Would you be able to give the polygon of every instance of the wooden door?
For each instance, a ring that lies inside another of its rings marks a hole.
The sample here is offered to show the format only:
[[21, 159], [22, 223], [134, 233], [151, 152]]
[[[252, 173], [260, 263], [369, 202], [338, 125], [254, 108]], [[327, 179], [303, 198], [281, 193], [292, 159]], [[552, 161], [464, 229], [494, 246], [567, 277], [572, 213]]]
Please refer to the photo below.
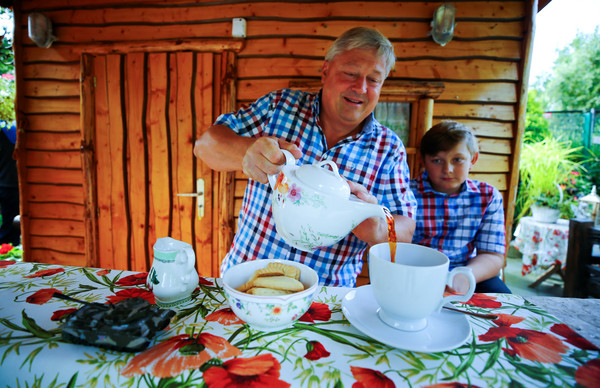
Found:
[[[82, 62], [84, 77], [82, 94], [83, 110], [84, 145], [87, 149], [92, 170], [87, 178], [91, 207], [97, 209], [96, 214], [90, 214], [90, 255], [96, 255], [95, 263], [98, 267], [147, 271], [152, 265], [152, 247], [158, 237], [169, 236], [192, 244], [196, 255], [198, 272], [202, 276], [218, 275], [219, 255], [213, 248], [213, 215], [212, 208], [214, 173], [193, 156], [193, 145], [198, 135], [213, 122], [218, 107], [213, 106], [217, 88], [213, 88], [215, 63], [219, 74], [219, 54], [191, 52], [160, 52], [84, 56]], [[198, 194], [198, 182], [203, 183], [203, 190]]]

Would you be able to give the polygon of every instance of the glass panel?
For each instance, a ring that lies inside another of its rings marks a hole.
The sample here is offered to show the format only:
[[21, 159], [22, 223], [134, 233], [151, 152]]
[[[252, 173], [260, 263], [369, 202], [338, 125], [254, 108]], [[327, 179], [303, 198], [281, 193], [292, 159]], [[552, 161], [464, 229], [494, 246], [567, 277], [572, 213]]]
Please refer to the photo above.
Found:
[[375, 118], [383, 125], [389, 128], [399, 135], [406, 147], [408, 145], [410, 126], [410, 121], [411, 103], [405, 102], [378, 102], [374, 111]]

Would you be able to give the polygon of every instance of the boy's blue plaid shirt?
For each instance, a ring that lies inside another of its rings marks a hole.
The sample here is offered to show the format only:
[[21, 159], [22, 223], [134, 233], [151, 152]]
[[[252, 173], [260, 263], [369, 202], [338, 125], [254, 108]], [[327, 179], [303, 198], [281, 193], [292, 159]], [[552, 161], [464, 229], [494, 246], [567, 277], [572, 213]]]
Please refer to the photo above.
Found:
[[467, 264], [467, 259], [475, 256], [478, 251], [484, 251], [505, 254], [505, 230], [504, 213], [502, 196], [496, 188], [486, 183], [467, 179], [463, 184], [459, 193], [449, 195], [434, 191], [428, 179], [428, 175], [426, 171], [416, 179], [411, 180], [411, 188], [417, 200], [417, 209], [416, 228], [413, 238], [413, 243], [429, 246], [445, 253], [450, 258], [450, 268]]
[[[387, 207], [391, 213], [414, 217], [416, 202], [409, 186], [409, 173], [404, 145], [397, 135], [377, 122], [372, 115], [368, 117], [360, 133], [342, 140], [328, 150], [319, 121], [319, 110], [320, 94], [309, 93], [285, 89], [270, 93], [236, 112], [220, 116], [215, 123], [225, 125], [241, 135], [250, 137], [273, 136], [284, 139], [297, 145], [304, 154], [297, 164], [312, 164], [322, 160], [332, 160], [337, 164], [341, 175], [347, 179], [364, 185], [377, 199], [380, 204]], [[250, 179], [245, 192], [236, 234], [231, 248], [220, 267], [223, 273], [232, 265], [248, 260], [272, 258], [292, 260], [306, 264], [318, 272], [322, 283], [329, 286], [355, 286], [356, 277], [362, 267], [362, 256], [368, 245], [351, 234], [333, 246], [321, 248], [314, 252], [302, 252], [285, 243], [276, 232], [271, 210], [271, 190], [269, 186]]]

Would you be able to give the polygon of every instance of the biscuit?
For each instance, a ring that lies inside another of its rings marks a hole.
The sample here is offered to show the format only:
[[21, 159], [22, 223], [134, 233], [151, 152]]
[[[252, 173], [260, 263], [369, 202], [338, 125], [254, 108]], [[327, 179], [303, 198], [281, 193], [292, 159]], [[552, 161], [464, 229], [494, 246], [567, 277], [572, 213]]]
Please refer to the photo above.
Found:
[[260, 277], [256, 279], [252, 282], [254, 287], [261, 287], [294, 292], [303, 291], [304, 287], [302, 283], [295, 279], [290, 277], [282, 276], [271, 276], [269, 277]]
[[288, 265], [281, 263], [273, 262], [268, 264], [269, 265], [265, 268], [269, 268], [276, 271], [281, 271], [284, 276], [290, 277], [299, 280], [300, 276], [300, 269], [292, 265]]
[[283, 270], [278, 268], [272, 268], [270, 263], [267, 267], [260, 269], [256, 270], [252, 276], [249, 281], [250, 282], [257, 278], [261, 277], [278, 276], [285, 276], [285, 274]]

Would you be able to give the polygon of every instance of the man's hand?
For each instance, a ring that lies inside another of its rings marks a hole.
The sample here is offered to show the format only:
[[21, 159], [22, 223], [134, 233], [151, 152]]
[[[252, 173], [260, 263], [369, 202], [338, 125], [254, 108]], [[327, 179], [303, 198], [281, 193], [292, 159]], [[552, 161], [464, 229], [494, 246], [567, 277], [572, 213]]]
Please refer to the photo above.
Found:
[[260, 137], [255, 140], [248, 148], [243, 158], [242, 165], [243, 172], [251, 178], [262, 183], [268, 183], [268, 176], [276, 174], [281, 170], [281, 166], [285, 163], [285, 157], [281, 150], [284, 149], [290, 151], [295, 158], [300, 158], [302, 154], [298, 147], [294, 144], [274, 137]]
[[[377, 243], [387, 241], [387, 222], [382, 217], [372, 217], [363, 221], [352, 231], [356, 237], [372, 246]], [[351, 181], [347, 181], [350, 187], [351, 193], [355, 195], [359, 199], [365, 202], [373, 204], [378, 204], [377, 198], [368, 192], [368, 190], [362, 185]]]
[[[389, 242], [389, 237], [387, 219], [377, 216], [366, 219], [352, 231], [356, 237], [365, 242], [371, 246], [380, 243]], [[397, 241], [398, 242], [410, 243], [415, 229], [415, 221], [407, 216], [397, 215], [393, 215]], [[369, 192], [364, 186], [354, 182], [347, 181], [353, 194], [360, 200], [373, 204], [378, 204], [377, 198]]]

